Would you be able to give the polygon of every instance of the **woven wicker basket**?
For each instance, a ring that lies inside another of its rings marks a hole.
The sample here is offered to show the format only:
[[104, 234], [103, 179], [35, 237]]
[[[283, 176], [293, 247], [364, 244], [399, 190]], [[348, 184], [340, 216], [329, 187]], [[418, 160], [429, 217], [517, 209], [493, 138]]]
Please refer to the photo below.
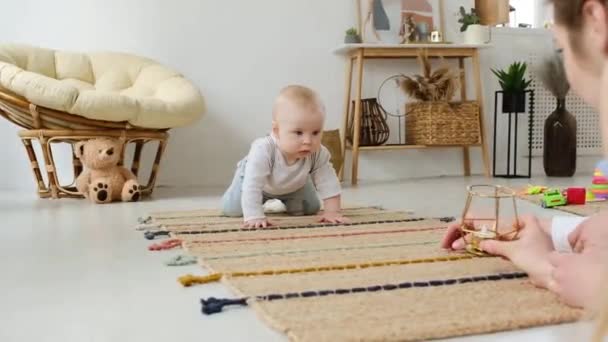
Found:
[[465, 102], [452, 103], [444, 102], [415, 102], [407, 103], [405, 107], [406, 115], [405, 125], [406, 135], [406, 144], [417, 145], [468, 145], [480, 143], [480, 133], [479, 106], [477, 102], [473, 101], [467, 101]]

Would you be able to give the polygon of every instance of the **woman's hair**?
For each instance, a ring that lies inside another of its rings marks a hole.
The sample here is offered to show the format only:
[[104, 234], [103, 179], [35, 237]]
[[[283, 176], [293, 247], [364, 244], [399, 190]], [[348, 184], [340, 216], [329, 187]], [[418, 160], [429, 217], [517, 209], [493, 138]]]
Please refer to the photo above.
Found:
[[547, 0], [554, 5], [554, 17], [557, 24], [564, 25], [568, 29], [578, 31], [582, 24], [582, 6], [585, 0]]
[[556, 23], [565, 27], [569, 32], [569, 40], [571, 45], [575, 48], [579, 46], [579, 40], [578, 34], [582, 28], [583, 20], [583, 4], [587, 1], [597, 1], [601, 3], [608, 4], [608, 0], [547, 0], [548, 3], [553, 4], [554, 8], [554, 19]]
[[[546, 0], [554, 5], [554, 16], [556, 23], [565, 26], [568, 30], [573, 31], [577, 31], [581, 28], [582, 24], [582, 10], [583, 4], [588, 0]], [[608, 1], [606, 0], [594, 0], [606, 4]]]

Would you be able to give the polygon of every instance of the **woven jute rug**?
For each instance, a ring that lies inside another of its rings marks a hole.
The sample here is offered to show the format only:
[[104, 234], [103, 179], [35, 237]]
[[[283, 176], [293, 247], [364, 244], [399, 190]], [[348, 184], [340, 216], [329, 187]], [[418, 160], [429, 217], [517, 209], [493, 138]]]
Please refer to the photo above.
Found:
[[198, 258], [198, 263], [209, 272], [181, 278], [182, 283], [193, 286], [220, 280], [233, 290], [234, 298], [205, 298], [201, 301], [204, 314], [228, 314], [240, 306], [252, 306], [268, 325], [284, 333], [293, 341], [350, 341], [419, 340], [485, 333], [575, 321], [581, 317], [581, 312], [561, 304], [553, 294], [530, 284], [525, 274], [503, 259], [492, 257], [483, 258], [442, 250], [438, 245], [447, 225], [444, 219], [418, 218], [404, 212], [385, 211], [377, 208], [352, 208], [344, 211], [353, 221], [347, 225], [318, 224], [315, 217], [271, 216], [276, 225], [269, 229], [242, 229], [242, 220], [223, 218], [215, 211], [202, 211], [159, 213], [152, 214], [148, 223], [155, 224], [181, 242], [185, 252]]
[[[557, 210], [569, 213], [580, 216], [591, 216], [596, 214], [602, 211], [608, 210], [608, 201], [600, 201], [596, 202], [589, 202], [583, 205], [572, 205], [558, 206], [551, 208]], [[540, 206], [541, 204], [542, 194], [538, 195], [530, 195], [522, 194], [518, 196], [518, 197], [527, 201], [531, 202]]]

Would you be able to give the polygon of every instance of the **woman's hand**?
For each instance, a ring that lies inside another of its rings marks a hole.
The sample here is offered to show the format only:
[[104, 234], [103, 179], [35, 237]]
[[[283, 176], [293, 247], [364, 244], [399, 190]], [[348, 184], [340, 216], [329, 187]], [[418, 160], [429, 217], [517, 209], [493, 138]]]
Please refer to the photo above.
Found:
[[523, 216], [520, 220], [521, 228], [518, 239], [510, 241], [484, 240], [480, 244], [480, 248], [489, 254], [502, 256], [508, 259], [512, 262], [519, 268], [528, 273], [530, 279], [534, 285], [546, 288], [551, 277], [552, 266], [549, 260], [549, 255], [554, 251], [551, 239], [543, 230], [538, 220], [532, 216]]
[[[519, 219], [520, 231], [517, 240], [509, 241], [485, 240], [480, 243], [480, 248], [484, 251], [490, 254], [502, 256], [510, 260], [518, 267], [527, 272], [532, 282], [537, 286], [546, 287], [551, 275], [552, 266], [549, 261], [549, 255], [553, 250], [552, 242], [549, 236], [547, 235], [538, 219], [533, 216], [525, 215]], [[460, 229], [460, 223], [454, 223], [449, 226], [441, 244], [443, 248], [458, 250], [463, 249], [466, 244], [462, 236]], [[512, 227], [503, 227], [498, 230], [512, 230]]]

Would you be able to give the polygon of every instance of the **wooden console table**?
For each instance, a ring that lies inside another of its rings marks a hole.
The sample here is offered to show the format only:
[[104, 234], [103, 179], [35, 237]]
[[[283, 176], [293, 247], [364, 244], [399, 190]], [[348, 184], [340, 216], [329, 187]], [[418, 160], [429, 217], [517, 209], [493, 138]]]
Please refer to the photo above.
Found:
[[[351, 180], [353, 185], [357, 185], [359, 153], [365, 151], [457, 147], [462, 148], [465, 177], [470, 175], [470, 162], [469, 147], [481, 147], [485, 176], [490, 177], [490, 164], [485, 133], [483, 102], [483, 92], [482, 88], [479, 58], [479, 49], [489, 45], [434, 44], [409, 44], [405, 45], [387, 44], [344, 44], [335, 49], [333, 53], [347, 57], [346, 78], [343, 121], [342, 130], [342, 151], [345, 161], [339, 173], [341, 181], [343, 179], [346, 160], [345, 150], [352, 150], [351, 168], [352, 172]], [[461, 72], [461, 97], [463, 101], [467, 99], [465, 59], [472, 58], [473, 79], [475, 83], [476, 99], [479, 103], [480, 113], [479, 117], [481, 132], [480, 143], [471, 145], [440, 146], [406, 145], [359, 146], [360, 140], [361, 108], [364, 62], [369, 59], [385, 59], [414, 58], [418, 57], [418, 51], [423, 48], [428, 49], [428, 57], [451, 59], [458, 59]], [[347, 146], [347, 123], [351, 107], [351, 98], [355, 103], [352, 145]], [[352, 99], [353, 67], [356, 66], [355, 82], [355, 97]]]

